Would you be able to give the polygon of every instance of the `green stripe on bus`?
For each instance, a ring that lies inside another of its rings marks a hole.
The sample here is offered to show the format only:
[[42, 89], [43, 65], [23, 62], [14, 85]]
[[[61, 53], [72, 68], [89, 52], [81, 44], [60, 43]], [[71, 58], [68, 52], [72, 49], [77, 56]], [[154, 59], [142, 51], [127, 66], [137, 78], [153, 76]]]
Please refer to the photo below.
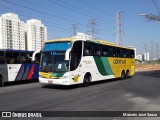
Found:
[[92, 57], [94, 58], [96, 65], [100, 74], [103, 75], [108, 75], [104, 67], [103, 63], [101, 59], [101, 57], [96, 56]]
[[52, 75], [54, 78], [57, 74], [58, 73], [52, 73]]
[[103, 65], [107, 74], [109, 75], [113, 75], [113, 72], [108, 60], [109, 59], [105, 57], [101, 57], [101, 59], [103, 63]]
[[60, 73], [52, 73], [52, 77], [58, 77], [56, 78], [61, 77], [66, 73], [64, 72]]
[[57, 73], [56, 77], [61, 77], [66, 73], [64, 72], [60, 73]]

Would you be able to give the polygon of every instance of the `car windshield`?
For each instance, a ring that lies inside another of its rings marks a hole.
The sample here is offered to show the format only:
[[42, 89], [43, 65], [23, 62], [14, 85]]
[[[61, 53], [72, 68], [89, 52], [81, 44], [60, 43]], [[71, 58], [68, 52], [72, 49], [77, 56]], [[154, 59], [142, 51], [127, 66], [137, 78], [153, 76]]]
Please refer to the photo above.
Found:
[[64, 60], [65, 58], [65, 51], [63, 52], [49, 51], [45, 52], [47, 51], [43, 52], [42, 53], [42, 54], [40, 66], [40, 71], [49, 72], [67, 72], [68, 70], [68, 61]]

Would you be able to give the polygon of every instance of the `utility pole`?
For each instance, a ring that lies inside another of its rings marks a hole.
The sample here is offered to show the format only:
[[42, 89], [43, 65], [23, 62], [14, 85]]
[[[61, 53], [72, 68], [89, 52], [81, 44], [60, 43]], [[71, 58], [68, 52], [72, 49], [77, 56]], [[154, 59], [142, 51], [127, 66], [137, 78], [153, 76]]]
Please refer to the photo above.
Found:
[[96, 36], [97, 32], [98, 34], [98, 30], [96, 29], [97, 25], [97, 19], [95, 18], [91, 19], [90, 18], [88, 26], [90, 29], [88, 32], [89, 36], [90, 34], [95, 40]]
[[72, 26], [73, 36], [76, 36], [77, 32], [78, 26], [77, 24], [72, 24]]
[[121, 33], [122, 35], [121, 24], [122, 26], [121, 20], [122, 16], [121, 15], [121, 11], [119, 11], [116, 13], [117, 21], [117, 29], [116, 33], [117, 33], [116, 37], [116, 41], [117, 45], [122, 46], [122, 37]]
[[[160, 21], [160, 15], [146, 14], [139, 14], [140, 16], [144, 16], [147, 20], [152, 21]], [[156, 46], [156, 52], [155, 57], [154, 55], [153, 48], [153, 43], [151, 43], [152, 48], [151, 46], [152, 50], [151, 48], [153, 58], [154, 60], [154, 57], [157, 59], [158, 55], [158, 49], [157, 51], [158, 47], [158, 43]]]
[[153, 47], [154, 43], [152, 39], [151, 44], [151, 60], [154, 60], [154, 56]]
[[159, 55], [158, 54], [159, 48], [159, 44], [157, 42], [155, 45], [156, 56], [156, 60], [158, 60]]
[[144, 60], [147, 61], [147, 44], [145, 42], [144, 46], [143, 57], [144, 55]]
[[147, 44], [145, 42], [144, 49], [145, 53], [147, 53]]

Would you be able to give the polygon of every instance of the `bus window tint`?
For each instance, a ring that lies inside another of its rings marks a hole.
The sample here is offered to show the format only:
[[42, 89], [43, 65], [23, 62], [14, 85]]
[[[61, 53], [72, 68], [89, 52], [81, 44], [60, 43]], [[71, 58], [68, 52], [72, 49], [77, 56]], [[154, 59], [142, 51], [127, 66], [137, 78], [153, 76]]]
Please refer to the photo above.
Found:
[[26, 53], [21, 53], [20, 56], [20, 63], [32, 63], [31, 58], [32, 54], [30, 53], [28, 53], [24, 52]]
[[120, 50], [120, 57], [125, 58], [134, 58], [134, 50], [133, 50], [122, 48]]
[[131, 58], [134, 58], [135, 57], [135, 53], [134, 50], [131, 50]]
[[117, 47], [112, 47], [113, 58], [114, 57], [118, 57], [118, 53], [116, 52], [118, 52], [117, 48], [118, 49]]
[[101, 45], [94, 45], [94, 56], [101, 56]]
[[4, 51], [0, 51], [0, 64], [4, 64], [5, 62]]
[[128, 58], [134, 58], [134, 50], [128, 50], [127, 55]]
[[107, 46], [102, 46], [102, 56], [107, 57], [108, 57], [108, 51]]
[[70, 68], [71, 71], [75, 70], [78, 66], [81, 60], [82, 54], [82, 41], [78, 41], [74, 42], [71, 54]]
[[120, 48], [116, 47], [117, 53], [117, 57], [120, 57]]
[[39, 53], [38, 52], [35, 56], [35, 61], [34, 62], [38, 64], [40, 63], [40, 58], [41, 54]]
[[123, 49], [123, 53], [122, 57], [125, 58], [127, 57], [127, 50], [123, 48], [122, 51]]
[[124, 53], [123, 55], [123, 49], [119, 48], [119, 57], [123, 58], [124, 56], [123, 57]]
[[114, 47], [108, 46], [108, 54], [109, 52], [108, 57], [113, 57], [113, 49], [112, 48]]
[[93, 54], [93, 44], [88, 42], [84, 42], [84, 56], [92, 56]]
[[20, 64], [20, 56], [18, 51], [18, 53], [16, 52], [6, 52], [6, 60], [7, 64]]

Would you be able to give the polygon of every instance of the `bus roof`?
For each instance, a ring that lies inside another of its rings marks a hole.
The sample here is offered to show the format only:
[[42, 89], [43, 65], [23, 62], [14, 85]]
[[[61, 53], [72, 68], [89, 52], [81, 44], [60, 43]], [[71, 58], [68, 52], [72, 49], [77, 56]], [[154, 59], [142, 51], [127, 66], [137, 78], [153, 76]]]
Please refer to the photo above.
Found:
[[18, 50], [6, 49], [0, 49], [0, 51], [13, 52], [33, 52], [35, 51], [23, 50]]
[[107, 40], [93, 40], [93, 42], [105, 45], [116, 46], [117, 47], [131, 49], [135, 49], [133, 47], [127, 46], [129, 47], [125, 46], [119, 46], [115, 43], [106, 41]]
[[55, 42], [65, 42], [66, 41], [73, 42], [77, 40], [87, 41], [96, 43], [106, 45], [114, 46], [124, 48], [131, 49], [135, 49], [132, 47], [120, 46], [116, 45], [116, 43], [111, 42], [104, 40], [87, 40], [79, 38], [59, 38], [55, 39], [46, 41], [46, 43]]
[[55, 39], [46, 41], [46, 43], [55, 42], [63, 42], [68, 41], [72, 42], [76, 40], [75, 38], [59, 38]]

